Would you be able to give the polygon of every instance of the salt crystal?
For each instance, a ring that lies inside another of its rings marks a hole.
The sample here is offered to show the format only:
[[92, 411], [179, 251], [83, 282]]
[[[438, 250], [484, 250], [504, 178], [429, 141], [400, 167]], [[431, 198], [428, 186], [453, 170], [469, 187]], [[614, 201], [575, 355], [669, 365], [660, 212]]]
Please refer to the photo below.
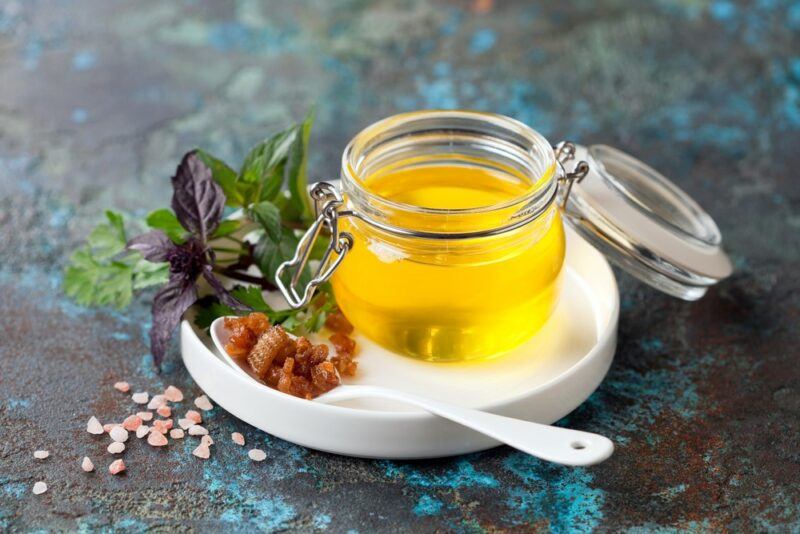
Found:
[[171, 419], [165, 420], [155, 420], [152, 425], [153, 430], [163, 434], [166, 434], [169, 430], [173, 428], [173, 423]]
[[82, 461], [81, 466], [82, 470], [86, 472], [90, 472], [94, 470], [94, 465], [92, 461], [91, 461], [89, 457], [84, 457]]
[[181, 402], [184, 398], [181, 390], [174, 386], [170, 385], [165, 389], [164, 396], [171, 402]]
[[149, 395], [147, 392], [137, 392], [139, 393], [134, 393], [131, 398], [134, 403], [139, 404], [146, 404], [148, 403]]
[[87, 424], [87, 432], [91, 434], [99, 435], [104, 433], [103, 425], [99, 421], [94, 415], [89, 420]]
[[45, 459], [50, 456], [49, 455], [49, 451], [45, 450], [35, 450], [33, 454], [34, 458], [39, 459]]
[[167, 417], [167, 418], [171, 416], [171, 408], [168, 406], [164, 405], [157, 408], [157, 414], [163, 417]]
[[183, 418], [178, 420], [178, 424], [182, 429], [187, 430], [196, 424], [193, 420], [187, 418]]
[[137, 416], [143, 421], [148, 421], [152, 420], [153, 416], [152, 412], [146, 411], [142, 411], [144, 412], [137, 412]]
[[113, 387], [119, 391], [125, 393], [129, 392], [130, 388], [130, 384], [124, 381], [120, 381], [115, 383]]
[[42, 481], [38, 481], [33, 485], [33, 489], [32, 490], [34, 494], [38, 495], [42, 494], [47, 491], [48, 487], [46, 483]]
[[149, 403], [148, 402], [147, 408], [151, 410], [156, 409], [167, 404], [167, 400], [165, 396], [160, 394], [158, 394], [153, 396]]
[[115, 426], [119, 426], [120, 425], [112, 424], [104, 424], [103, 427], [104, 432], [106, 433], [110, 433], [110, 432]]
[[148, 442], [151, 446], [158, 447], [167, 445], [168, 441], [166, 437], [161, 433], [157, 431], [153, 430], [148, 436]]
[[194, 456], [204, 459], [208, 459], [210, 456], [210, 450], [208, 446], [201, 443], [192, 453]]
[[109, 470], [110, 474], [115, 475], [125, 471], [126, 467], [122, 459], [119, 459], [112, 462], [109, 466]]
[[136, 437], [138, 438], [142, 438], [148, 434], [150, 430], [149, 426], [145, 425], [141, 425], [136, 431]]
[[199, 424], [202, 423], [202, 418], [200, 413], [194, 410], [188, 410], [185, 417], [190, 420], [194, 422], [195, 424]]
[[204, 411], [208, 411], [214, 408], [212, 404], [206, 395], [202, 395], [196, 398], [194, 402], [197, 407]]
[[178, 429], [174, 429], [170, 430], [169, 434], [172, 439], [180, 439], [184, 438], [184, 430], [177, 428]]
[[231, 438], [234, 443], [238, 445], [243, 446], [245, 445], [245, 441], [244, 437], [241, 433], [237, 432], [235, 432], [231, 434]]
[[116, 426], [108, 433], [113, 441], [122, 443], [128, 440], [129, 434], [127, 430], [120, 426]]
[[112, 454], [117, 454], [121, 453], [125, 450], [125, 446], [124, 443], [118, 442], [114, 441], [116, 442], [112, 442], [107, 448], [107, 451]]
[[192, 425], [188, 430], [189, 435], [193, 436], [206, 435], [208, 434], [208, 430], [205, 428], [199, 425]]
[[129, 416], [123, 421], [122, 426], [125, 430], [134, 431], [138, 429], [142, 424], [142, 418], [137, 415]]
[[207, 435], [202, 435], [200, 443], [207, 446], [210, 446], [214, 444], [214, 440], [212, 439], [210, 435], [206, 434]]
[[266, 459], [266, 454], [263, 450], [257, 449], [251, 449], [248, 453], [249, 458], [254, 461], [258, 462], [262, 461]]

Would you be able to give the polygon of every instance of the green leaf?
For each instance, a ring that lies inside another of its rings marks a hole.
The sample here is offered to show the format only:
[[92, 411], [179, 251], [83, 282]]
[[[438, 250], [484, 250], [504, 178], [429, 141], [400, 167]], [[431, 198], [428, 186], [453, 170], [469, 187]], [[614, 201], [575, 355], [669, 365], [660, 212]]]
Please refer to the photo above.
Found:
[[236, 185], [237, 179], [237, 173], [223, 161], [202, 150], [197, 149], [196, 153], [203, 163], [211, 169], [213, 179], [220, 185], [226, 196], [226, 204], [235, 207], [239, 207], [243, 205], [241, 195], [237, 189]]
[[85, 245], [73, 253], [66, 267], [63, 282], [64, 292], [79, 304], [86, 306], [112, 306], [122, 309], [130, 303], [134, 290], [164, 283], [168, 277], [168, 264], [147, 262], [139, 253], [125, 251], [126, 238], [123, 216], [109, 210], [106, 214], [107, 222], [100, 223], [92, 230]]
[[108, 209], [105, 213], [108, 222], [99, 224], [91, 232], [87, 240], [92, 256], [98, 259], [108, 259], [118, 254], [124, 250], [127, 242], [124, 227], [124, 222], [121, 215]]
[[241, 226], [241, 221], [237, 220], [223, 220], [212, 235], [211, 238], [214, 239], [230, 235], [237, 231]]
[[280, 211], [277, 206], [271, 202], [266, 200], [255, 204], [250, 208], [250, 214], [252, 219], [262, 226], [273, 241], [278, 241], [281, 239], [282, 231]]
[[314, 118], [314, 111], [312, 107], [298, 129], [298, 133], [292, 144], [287, 164], [287, 179], [291, 203], [300, 220], [309, 222], [313, 216], [311, 202], [308, 192], [307, 167], [307, 155], [309, 138]]
[[153, 263], [142, 258], [133, 266], [133, 279], [132, 286], [134, 290], [142, 289], [166, 283], [169, 277], [169, 263], [165, 262]]
[[119, 308], [124, 308], [130, 303], [133, 289], [132, 285], [133, 267], [127, 263], [114, 261], [110, 262], [104, 262], [93, 257], [91, 249], [87, 245], [73, 254], [66, 269], [63, 284], [64, 292], [81, 305], [113, 306]]
[[224, 305], [217, 301], [214, 301], [209, 303], [200, 303], [194, 322], [197, 327], [205, 330], [209, 329], [214, 320], [218, 318], [237, 314], [236, 311], [229, 307]]
[[297, 127], [292, 127], [272, 136], [256, 146], [247, 154], [237, 179], [237, 189], [243, 199], [244, 207], [261, 200], [271, 200], [280, 193], [284, 180], [284, 175], [286, 164], [293, 141], [297, 134]]
[[[259, 238], [254, 250], [254, 255], [256, 263], [265, 278], [274, 282], [276, 272], [280, 264], [293, 258], [298, 244], [298, 238], [291, 229], [281, 228], [280, 240], [273, 240], [270, 235], [266, 233]], [[306, 266], [299, 280], [300, 285], [307, 284], [311, 277], [310, 267]]]
[[146, 218], [147, 225], [151, 228], [163, 231], [170, 239], [174, 243], [179, 244], [184, 243], [186, 231], [181, 225], [172, 210], [167, 208], [161, 208], [150, 213]]

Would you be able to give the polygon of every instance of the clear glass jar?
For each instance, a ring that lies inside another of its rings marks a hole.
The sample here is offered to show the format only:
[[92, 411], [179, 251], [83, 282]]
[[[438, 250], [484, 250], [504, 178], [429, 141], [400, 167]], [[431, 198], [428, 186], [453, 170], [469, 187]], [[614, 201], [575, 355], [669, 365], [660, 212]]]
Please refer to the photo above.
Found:
[[492, 114], [458, 111], [425, 111], [398, 115], [375, 123], [358, 134], [344, 150], [341, 175], [345, 211], [354, 216], [340, 218], [341, 230], [353, 236], [353, 246], [331, 279], [337, 302], [358, 331], [390, 350], [425, 360], [458, 361], [499, 355], [531, 337], [551, 314], [557, 300], [559, 278], [565, 251], [563, 224], [555, 204], [556, 162], [552, 147], [539, 133], [512, 119]]
[[[317, 286], [331, 279], [338, 304], [359, 331], [394, 352], [431, 361], [457, 361], [491, 357], [510, 350], [532, 336], [552, 313], [558, 299], [560, 274], [566, 251], [562, 216], [577, 234], [606, 255], [607, 259], [654, 288], [686, 300], [698, 299], [712, 286], [732, 273], [732, 263], [722, 248], [720, 234], [712, 219], [684, 192], [651, 167], [624, 152], [601, 145], [586, 147], [562, 141], [554, 149], [542, 136], [524, 124], [503, 116], [469, 111], [421, 111], [389, 117], [366, 128], [349, 143], [342, 156], [341, 189], [321, 181], [311, 191], [318, 217], [301, 239], [294, 257], [280, 265], [274, 280], [292, 307], [307, 306]], [[310, 282], [300, 290], [298, 285], [321, 231], [328, 230], [332, 239]]]

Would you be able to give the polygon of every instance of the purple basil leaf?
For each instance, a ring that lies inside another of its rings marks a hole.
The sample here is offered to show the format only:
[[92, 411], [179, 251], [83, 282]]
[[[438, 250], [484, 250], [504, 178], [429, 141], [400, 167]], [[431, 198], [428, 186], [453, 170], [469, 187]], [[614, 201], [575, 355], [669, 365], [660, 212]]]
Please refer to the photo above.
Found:
[[249, 307], [244, 305], [234, 298], [217, 278], [213, 275], [210, 265], [206, 265], [203, 270], [203, 276], [212, 288], [222, 304], [223, 304], [237, 310], [246, 310], [250, 309]]
[[151, 262], [161, 262], [166, 261], [168, 252], [175, 246], [165, 233], [159, 230], [154, 230], [147, 233], [134, 237], [127, 243], [126, 248], [129, 250], [134, 250], [140, 252], [145, 259]]
[[180, 276], [173, 276], [167, 284], [161, 288], [154, 298], [152, 306], [152, 325], [150, 331], [151, 350], [156, 367], [160, 369], [163, 358], [174, 330], [179, 323], [183, 314], [197, 299], [197, 291], [194, 281], [190, 281]]
[[216, 229], [220, 222], [225, 202], [225, 196], [220, 186], [213, 180], [210, 168], [193, 151], [186, 154], [177, 169], [175, 175], [172, 179], [173, 193], [171, 206], [177, 218], [183, 227], [197, 236], [204, 244], [207, 240], [208, 236]]

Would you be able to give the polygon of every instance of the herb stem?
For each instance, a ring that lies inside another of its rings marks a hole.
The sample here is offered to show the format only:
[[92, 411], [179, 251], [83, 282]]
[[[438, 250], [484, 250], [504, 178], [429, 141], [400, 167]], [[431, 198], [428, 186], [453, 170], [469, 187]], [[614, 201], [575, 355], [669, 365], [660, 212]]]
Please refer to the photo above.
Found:
[[251, 275], [241, 272], [224, 268], [221, 269], [215, 266], [212, 270], [226, 277], [236, 280], [255, 284], [259, 285], [262, 289], [273, 290], [277, 287], [265, 278]]

